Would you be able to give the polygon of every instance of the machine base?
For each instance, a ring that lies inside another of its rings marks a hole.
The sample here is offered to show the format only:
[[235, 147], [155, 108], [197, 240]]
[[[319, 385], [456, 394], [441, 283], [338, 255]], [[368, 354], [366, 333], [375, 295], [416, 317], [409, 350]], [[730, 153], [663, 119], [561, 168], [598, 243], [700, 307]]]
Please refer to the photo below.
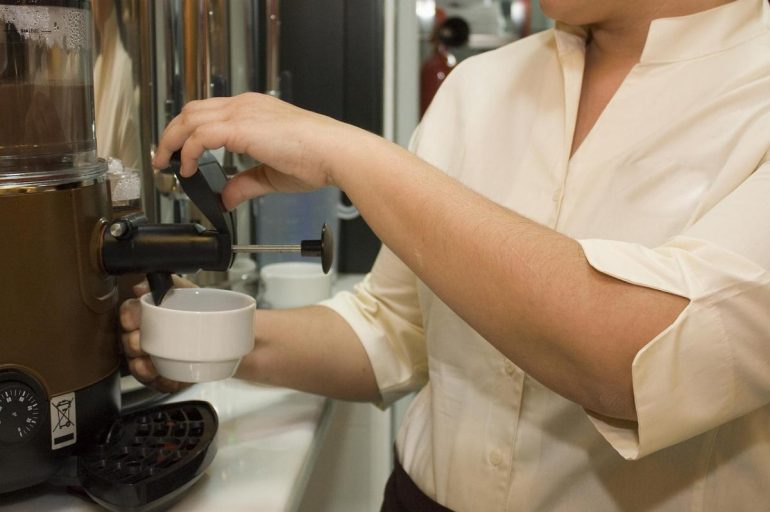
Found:
[[[82, 453], [84, 447], [93, 445], [99, 435], [119, 416], [120, 404], [119, 374], [116, 372], [93, 385], [74, 392], [72, 402], [75, 406], [70, 410], [59, 410], [52, 406], [41, 385], [34, 379], [17, 369], [0, 371], [0, 384], [18, 386], [30, 390], [37, 400], [39, 426], [29, 437], [13, 442], [0, 442], [0, 494], [32, 486], [47, 481], [59, 471], [69, 457]], [[73, 425], [66, 429], [66, 434], [59, 438], [55, 437], [56, 426], [63, 426], [74, 417]], [[58, 448], [56, 441], [62, 439]], [[53, 423], [50, 419], [54, 410]], [[72, 436], [68, 441], [67, 436]]]

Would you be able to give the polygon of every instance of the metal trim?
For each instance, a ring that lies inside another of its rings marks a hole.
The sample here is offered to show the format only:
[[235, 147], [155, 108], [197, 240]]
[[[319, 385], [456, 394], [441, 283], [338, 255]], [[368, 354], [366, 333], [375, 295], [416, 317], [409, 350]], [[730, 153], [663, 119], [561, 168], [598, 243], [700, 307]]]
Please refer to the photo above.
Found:
[[0, 5], [5, 5], [23, 7], [58, 7], [84, 9], [90, 9], [91, 1], [89, 0], [0, 0]]
[[93, 172], [80, 177], [74, 176], [55, 178], [50, 178], [38, 181], [30, 180], [24, 181], [23, 176], [17, 181], [5, 183], [0, 178], [0, 196], [16, 195], [57, 191], [83, 188], [107, 181], [107, 168], [105, 163], [102, 169], [97, 172]]

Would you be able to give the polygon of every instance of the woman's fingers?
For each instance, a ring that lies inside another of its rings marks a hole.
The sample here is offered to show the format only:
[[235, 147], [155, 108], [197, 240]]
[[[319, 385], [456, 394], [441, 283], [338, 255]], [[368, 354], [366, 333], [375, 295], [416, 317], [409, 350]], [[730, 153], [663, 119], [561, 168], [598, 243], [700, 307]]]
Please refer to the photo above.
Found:
[[153, 168], [162, 169], [169, 167], [171, 155], [177, 150], [181, 148], [191, 133], [200, 125], [225, 119], [228, 115], [228, 105], [232, 103], [232, 98], [221, 97], [202, 100], [197, 100], [187, 103], [180, 114], [173, 119], [166, 127], [161, 136], [153, 162]]
[[161, 135], [152, 166], [159, 170], [169, 166], [171, 154], [182, 148], [180, 173], [185, 177], [195, 173], [197, 160], [205, 150], [226, 147], [230, 152], [243, 153], [247, 151], [240, 142], [244, 140], [244, 135], [238, 127], [238, 119], [246, 117], [244, 110], [248, 101], [245, 97], [215, 98], [190, 102], [185, 106], [180, 114], [170, 121]]
[[174, 287], [181, 288], [194, 288], [199, 287], [195, 283], [178, 275], [172, 275], [172, 279]]
[[244, 148], [237, 146], [231, 142], [238, 138], [233, 132], [238, 128], [225, 120], [218, 120], [197, 125], [187, 136], [183, 143], [181, 152], [180, 173], [183, 177], [189, 177], [197, 171], [198, 160], [205, 150], [224, 147], [229, 151], [236, 153], [244, 153]]
[[171, 380], [161, 376], [159, 376], [152, 382], [152, 386], [159, 391], [169, 393], [174, 393], [190, 386], [191, 384]]
[[304, 192], [312, 189], [292, 176], [280, 173], [268, 166], [263, 164], [241, 172], [229, 180], [222, 192], [222, 198], [225, 208], [229, 210], [246, 200], [266, 194], [278, 191], [285, 192]]
[[140, 340], [140, 330], [134, 330], [134, 331], [123, 333], [121, 336], [124, 354], [129, 358], [134, 358], [144, 356], [147, 354], [142, 350]]
[[364, 132], [322, 115], [306, 111], [275, 98], [263, 94], [247, 93], [230, 98], [218, 98], [189, 103], [179, 115], [170, 122], [160, 139], [153, 164], [157, 168], [167, 168], [171, 154], [181, 148], [181, 176], [190, 176], [196, 171], [198, 158], [208, 149], [224, 148], [234, 153], [248, 155], [263, 164], [234, 177], [224, 190], [223, 199], [228, 210], [245, 200], [271, 192], [293, 192], [306, 191], [336, 184], [332, 176], [333, 171], [344, 158], [346, 148], [356, 146], [355, 138]]
[[134, 377], [140, 382], [146, 385], [153, 383], [158, 377], [157, 372], [152, 362], [148, 356], [138, 357], [127, 360], [129, 369]]
[[146, 356], [132, 359], [128, 361], [130, 371], [136, 380], [145, 385], [150, 386], [159, 391], [167, 393], [173, 393], [189, 387], [191, 384], [171, 380], [161, 376], [159, 376], [150, 358]]
[[135, 284], [132, 288], [132, 290], [135, 296], [135, 297], [139, 298], [150, 291], [148, 282], [145, 280]]
[[141, 311], [140, 304], [138, 299], [127, 299], [120, 307], [119, 313], [121, 326], [125, 332], [130, 332], [139, 329], [141, 321]]

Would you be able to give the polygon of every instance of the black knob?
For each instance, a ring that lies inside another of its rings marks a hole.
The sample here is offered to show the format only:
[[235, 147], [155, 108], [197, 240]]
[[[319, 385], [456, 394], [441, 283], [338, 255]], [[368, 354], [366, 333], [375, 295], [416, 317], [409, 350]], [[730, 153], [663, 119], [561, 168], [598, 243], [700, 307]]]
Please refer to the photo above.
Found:
[[305, 240], [301, 241], [301, 256], [312, 256], [321, 257], [321, 262], [324, 273], [328, 273], [331, 268], [334, 256], [334, 246], [333, 233], [325, 222], [322, 227], [321, 238], [318, 240]]
[[21, 382], [11, 381], [0, 384], [0, 443], [15, 443], [23, 441], [29, 438], [42, 426], [43, 416], [41, 405], [34, 390]]

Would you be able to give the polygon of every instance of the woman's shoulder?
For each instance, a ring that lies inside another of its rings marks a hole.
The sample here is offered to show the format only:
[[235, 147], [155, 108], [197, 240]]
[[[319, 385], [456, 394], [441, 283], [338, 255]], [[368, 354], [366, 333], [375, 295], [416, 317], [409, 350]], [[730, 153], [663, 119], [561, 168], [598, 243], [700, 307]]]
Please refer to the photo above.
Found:
[[457, 67], [455, 71], [460, 71], [459, 75], [466, 74], [473, 74], [481, 69], [496, 71], [503, 73], [512, 69], [521, 69], [522, 66], [534, 63], [550, 56], [556, 56], [554, 30], [550, 29], [517, 40], [492, 50], [477, 54], [463, 60]]
[[500, 47], [464, 59], [447, 77], [441, 91], [445, 95], [467, 97], [468, 94], [478, 94], [484, 91], [495, 91], [499, 87], [506, 87], [519, 76], [539, 72], [550, 59], [557, 59], [555, 39], [552, 29], [531, 35]]

